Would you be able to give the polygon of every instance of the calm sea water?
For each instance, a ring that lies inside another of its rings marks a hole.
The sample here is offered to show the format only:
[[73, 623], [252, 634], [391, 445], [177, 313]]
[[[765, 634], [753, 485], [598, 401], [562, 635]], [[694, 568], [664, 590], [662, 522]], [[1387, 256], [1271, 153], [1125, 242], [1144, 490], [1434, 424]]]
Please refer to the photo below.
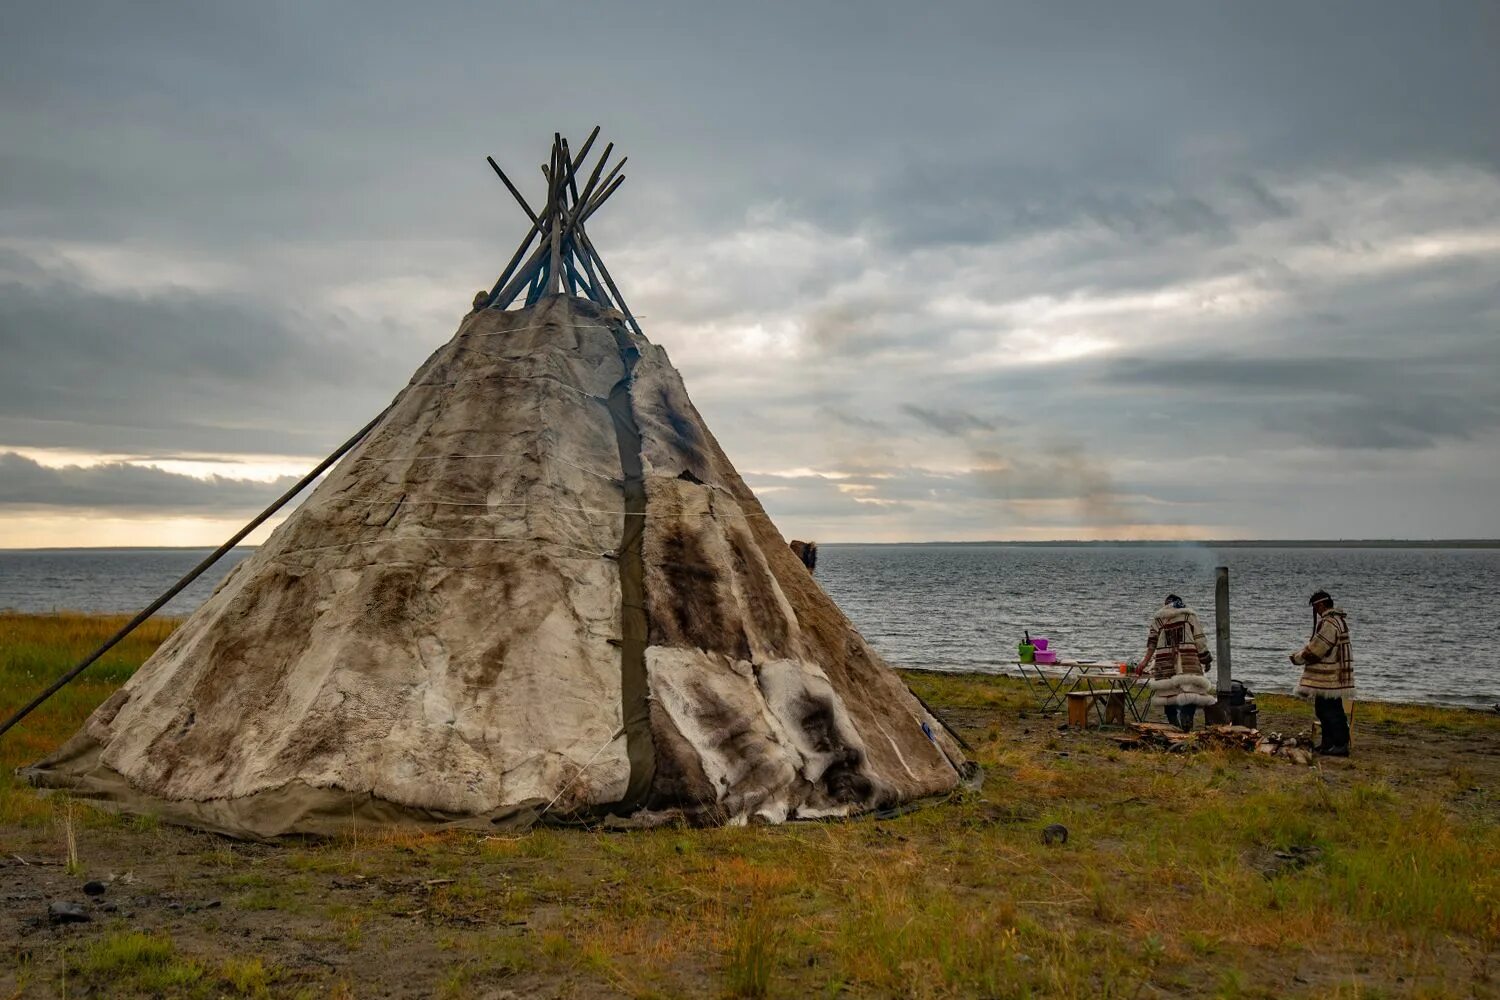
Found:
[[[1063, 657], [1121, 660], [1140, 656], [1147, 618], [1169, 590], [1201, 610], [1205, 625], [1212, 633], [1214, 566], [1230, 566], [1234, 673], [1260, 691], [1290, 690], [1298, 675], [1284, 655], [1304, 641], [1311, 625], [1306, 596], [1319, 587], [1330, 590], [1349, 614], [1361, 697], [1488, 706], [1500, 700], [1500, 549], [1213, 548], [1201, 546], [1091, 547], [824, 545], [817, 577], [871, 642], [894, 664], [941, 669], [1004, 671], [1024, 630], [1049, 637]], [[200, 560], [207, 550], [98, 550], [0, 551], [0, 608], [134, 613]], [[170, 613], [185, 614], [202, 602], [232, 565], [250, 552], [239, 549], [167, 607]]]
[[1364, 698], [1490, 706], [1500, 697], [1500, 549], [1270, 548], [1183, 546], [849, 546], [822, 546], [817, 577], [871, 642], [894, 664], [942, 669], [1001, 670], [1012, 660], [1023, 630], [1048, 637], [1063, 658], [1133, 660], [1143, 652], [1149, 615], [1173, 592], [1199, 610], [1213, 647], [1214, 572], [1217, 564], [1230, 567], [1233, 674], [1258, 691], [1290, 691], [1301, 672], [1285, 656], [1304, 642], [1312, 628], [1307, 596], [1322, 587], [1348, 612], [1360, 694]]

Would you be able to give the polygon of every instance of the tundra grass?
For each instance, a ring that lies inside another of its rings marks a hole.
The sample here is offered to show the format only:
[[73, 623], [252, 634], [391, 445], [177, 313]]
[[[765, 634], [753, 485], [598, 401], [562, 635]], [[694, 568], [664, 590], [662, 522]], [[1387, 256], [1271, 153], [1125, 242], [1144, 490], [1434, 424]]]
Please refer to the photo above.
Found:
[[85, 995], [140, 995], [214, 998], [221, 997], [266, 997], [276, 972], [257, 957], [231, 957], [216, 967], [180, 953], [169, 934], [148, 934], [137, 931], [116, 931], [85, 946], [66, 962], [66, 974], [72, 981], [76, 990]]
[[[15, 768], [37, 761], [77, 731], [89, 714], [137, 668], [177, 625], [175, 619], [150, 619], [0, 741], [0, 827], [53, 823], [54, 811], [38, 796], [25, 792], [17, 794]], [[57, 678], [69, 671], [127, 622], [127, 616], [97, 616], [63, 612], [39, 616], [0, 612], [0, 719], [7, 718]], [[81, 809], [85, 822], [97, 822], [97, 815]]]
[[[1000, 678], [908, 674], [913, 689], [962, 731], [987, 773], [984, 786], [895, 819], [628, 833], [559, 829], [497, 835], [388, 831], [265, 847], [105, 815], [15, 786], [8, 772], [59, 744], [172, 627], [161, 624], [0, 744], [0, 837], [56, 864], [46, 872], [60, 886], [127, 862], [156, 891], [209, 894], [224, 901], [207, 923], [143, 908], [130, 927], [104, 920], [69, 935], [32, 935], [0, 955], [0, 995], [73, 995], [93, 989], [128, 996], [283, 995], [541, 995], [795, 997], [1467, 996], [1495, 994], [1500, 967], [1500, 812], [1495, 799], [1500, 719], [1482, 713], [1362, 702], [1356, 720], [1356, 758], [1308, 767], [1242, 753], [1171, 754], [1125, 751], [1100, 732], [1059, 731], [1057, 716], [1040, 717], [1026, 688]], [[0, 707], [20, 702], [115, 624], [76, 616], [0, 616]], [[1263, 725], [1292, 731], [1306, 726], [1311, 713], [1292, 699], [1262, 698]], [[66, 811], [71, 810], [80, 873], [67, 873]], [[1043, 844], [1039, 831], [1052, 822], [1068, 827], [1066, 844]]]

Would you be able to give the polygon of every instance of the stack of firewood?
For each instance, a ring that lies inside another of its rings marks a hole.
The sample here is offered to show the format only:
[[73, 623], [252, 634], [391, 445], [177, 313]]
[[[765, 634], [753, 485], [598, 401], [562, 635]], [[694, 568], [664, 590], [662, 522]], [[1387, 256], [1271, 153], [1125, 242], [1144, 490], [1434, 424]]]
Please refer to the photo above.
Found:
[[1278, 733], [1261, 734], [1254, 749], [1256, 753], [1282, 757], [1302, 765], [1312, 764], [1314, 757], [1312, 749], [1314, 742], [1310, 733], [1296, 735]]
[[1116, 739], [1120, 746], [1127, 749], [1156, 749], [1174, 752], [1184, 752], [1210, 748], [1229, 749], [1279, 756], [1303, 765], [1311, 763], [1310, 737], [1286, 736], [1279, 733], [1262, 734], [1258, 729], [1234, 725], [1215, 725], [1187, 733], [1169, 724], [1143, 722], [1130, 724], [1131, 734]]

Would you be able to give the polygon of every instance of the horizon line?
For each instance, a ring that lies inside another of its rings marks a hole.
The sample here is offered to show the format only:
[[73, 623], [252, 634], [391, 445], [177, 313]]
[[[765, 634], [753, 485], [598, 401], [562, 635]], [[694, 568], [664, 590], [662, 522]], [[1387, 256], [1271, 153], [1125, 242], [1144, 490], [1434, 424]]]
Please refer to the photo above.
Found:
[[[1063, 546], [1075, 547], [1109, 546], [1229, 548], [1238, 547], [1356, 547], [1500, 548], [1500, 538], [1355, 538], [1333, 539], [1302, 538], [1172, 539], [1060, 539], [1018, 540], [995, 539], [950, 540], [872, 541], [847, 540], [817, 543], [825, 547], [850, 546], [1004, 546], [1027, 547]], [[94, 546], [0, 546], [0, 552], [123, 551], [211, 551], [215, 545], [147, 545], [131, 546], [101, 545]], [[260, 545], [236, 545], [235, 549], [256, 550]]]

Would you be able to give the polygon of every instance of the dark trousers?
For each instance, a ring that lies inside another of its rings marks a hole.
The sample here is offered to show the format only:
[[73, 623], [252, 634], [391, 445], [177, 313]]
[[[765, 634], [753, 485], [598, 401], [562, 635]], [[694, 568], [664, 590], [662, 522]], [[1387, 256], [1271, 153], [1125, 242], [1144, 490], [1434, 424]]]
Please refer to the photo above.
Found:
[[1197, 709], [1197, 705], [1167, 705], [1164, 709], [1168, 721], [1183, 731], [1191, 731], [1194, 717]]
[[1315, 713], [1322, 726], [1323, 746], [1327, 748], [1341, 748], [1348, 747], [1350, 739], [1349, 723], [1345, 711], [1342, 698], [1336, 697], [1316, 697], [1314, 703]]

